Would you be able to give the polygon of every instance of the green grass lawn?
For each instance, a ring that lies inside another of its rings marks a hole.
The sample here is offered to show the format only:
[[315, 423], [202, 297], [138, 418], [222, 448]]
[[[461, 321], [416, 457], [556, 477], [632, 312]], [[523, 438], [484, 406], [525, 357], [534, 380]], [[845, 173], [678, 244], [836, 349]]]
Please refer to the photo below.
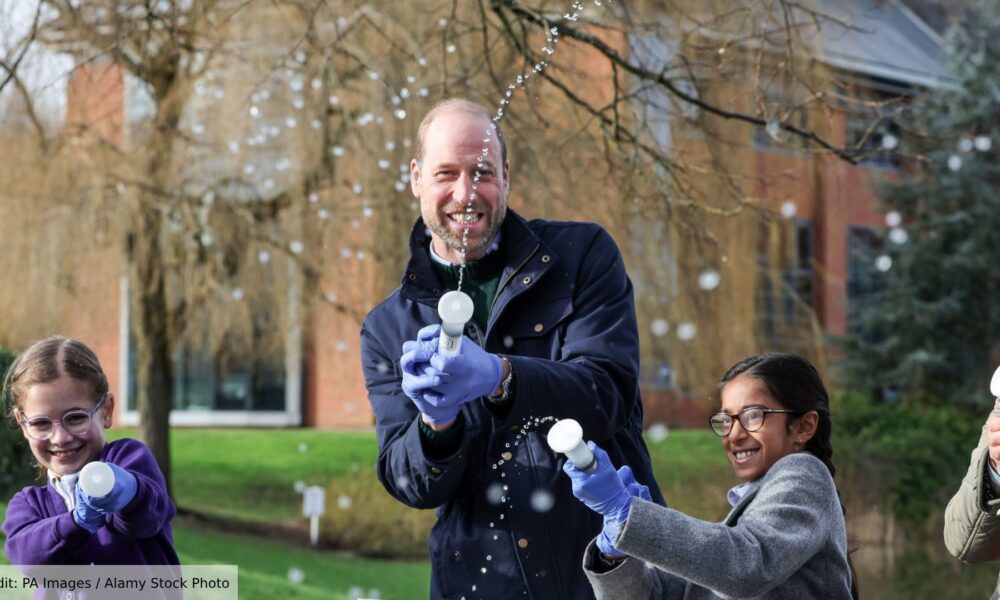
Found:
[[[235, 564], [239, 567], [240, 600], [270, 600], [277, 598], [348, 600], [352, 591], [363, 590], [364, 597], [378, 597], [394, 600], [426, 599], [430, 581], [429, 563], [418, 561], [385, 561], [361, 559], [342, 554], [312, 550], [306, 543], [298, 545], [258, 537], [200, 528], [182, 518], [174, 521], [175, 546], [183, 564], [200, 565]], [[289, 573], [294, 568], [305, 576], [300, 584], [291, 583]], [[5, 513], [7, 503], [0, 503], [0, 521]], [[0, 564], [10, 564], [0, 552]]]

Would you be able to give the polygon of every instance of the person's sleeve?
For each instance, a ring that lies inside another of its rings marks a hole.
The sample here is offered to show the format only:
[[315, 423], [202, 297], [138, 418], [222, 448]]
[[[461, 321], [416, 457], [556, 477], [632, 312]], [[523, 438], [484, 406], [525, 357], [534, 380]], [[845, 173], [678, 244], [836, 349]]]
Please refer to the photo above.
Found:
[[[986, 482], [988, 465], [987, 429], [984, 425], [979, 443], [972, 453], [967, 472], [954, 496], [950, 500], [945, 510], [944, 527], [944, 541], [949, 552], [958, 559], [970, 563], [989, 561], [1000, 559], [1000, 499], [988, 499], [986, 492], [988, 483]], [[1000, 410], [1000, 401], [998, 401], [994, 411]]]
[[8, 505], [3, 526], [6, 537], [4, 552], [12, 565], [53, 565], [68, 564], [78, 549], [90, 538], [91, 534], [74, 522], [71, 513], [67, 512], [53, 517], [43, 517], [32, 496], [23, 491], [15, 495]]
[[[402, 391], [397, 355], [394, 359], [384, 350], [366, 321], [361, 331], [362, 368], [370, 402], [375, 414], [379, 451], [377, 466], [378, 478], [389, 494], [409, 506], [417, 508], [433, 508], [445, 503], [459, 491], [467, 461], [464, 439], [465, 429], [459, 434], [434, 436], [422, 433], [419, 412], [412, 402]], [[456, 423], [455, 427], [462, 427], [464, 423]], [[460, 414], [459, 421], [465, 418]]]
[[633, 289], [617, 246], [606, 231], [594, 225], [593, 234], [583, 250], [585, 254], [577, 281], [573, 282], [572, 313], [567, 317], [559, 360], [551, 360], [506, 354], [514, 374], [511, 385], [512, 406], [500, 426], [505, 427], [539, 415], [551, 415], [561, 418], [574, 418], [580, 423], [588, 438], [596, 440], [610, 439], [629, 422], [638, 404], [639, 342]]
[[768, 474], [768, 479], [735, 526], [707, 522], [638, 498], [633, 501], [629, 516], [615, 546], [619, 550], [723, 596], [736, 597], [759, 597], [784, 582], [825, 545], [831, 529], [831, 512], [840, 512], [838, 496], [825, 467], [810, 455], [793, 454], [776, 463]]
[[170, 523], [176, 514], [176, 508], [168, 493], [165, 479], [150, 450], [143, 444], [135, 440], [125, 440], [111, 453], [104, 459], [128, 471], [136, 478], [137, 488], [135, 496], [122, 511], [109, 515], [106, 519], [106, 526], [122, 536], [132, 539], [143, 539], [155, 536]]
[[598, 561], [596, 544], [592, 541], [588, 546], [584, 555], [584, 571], [589, 580], [598, 600], [662, 600], [683, 599], [687, 582], [671, 574], [654, 568], [637, 558], [628, 557], [610, 569], [598, 569], [594, 567]]

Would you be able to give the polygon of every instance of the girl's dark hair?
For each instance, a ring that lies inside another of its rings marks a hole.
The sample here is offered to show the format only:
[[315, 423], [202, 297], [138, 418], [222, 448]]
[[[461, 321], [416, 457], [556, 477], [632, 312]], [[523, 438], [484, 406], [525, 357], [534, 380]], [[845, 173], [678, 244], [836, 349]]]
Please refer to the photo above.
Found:
[[720, 394], [725, 385], [740, 375], [745, 374], [763, 382], [771, 396], [785, 408], [803, 413], [817, 411], [819, 418], [816, 432], [804, 448], [824, 463], [833, 477], [836, 473], [831, 442], [831, 419], [828, 393], [815, 367], [806, 359], [797, 355], [777, 353], [766, 353], [745, 358], [730, 368], [720, 380], [717, 389]]
[[95, 403], [105, 397], [109, 390], [108, 381], [94, 352], [82, 342], [74, 339], [56, 336], [37, 341], [17, 357], [8, 369], [4, 378], [2, 391], [5, 411], [11, 418], [15, 411], [21, 409], [24, 396], [29, 388], [36, 384], [53, 382], [64, 376], [87, 383], [92, 390]]
[[[765, 353], [745, 358], [731, 367], [720, 380], [716, 392], [721, 395], [722, 390], [730, 381], [743, 374], [760, 380], [774, 399], [785, 408], [803, 413], [815, 410], [819, 416], [816, 433], [807, 443], [805, 449], [822, 461], [833, 477], [836, 473], [831, 438], [832, 423], [829, 405], [829, 395], [816, 368], [806, 359], [798, 355], [778, 353]], [[859, 598], [856, 570], [848, 552], [847, 561], [852, 578], [851, 591], [854, 600]], [[841, 507], [846, 517], [846, 510], [841, 499]]]

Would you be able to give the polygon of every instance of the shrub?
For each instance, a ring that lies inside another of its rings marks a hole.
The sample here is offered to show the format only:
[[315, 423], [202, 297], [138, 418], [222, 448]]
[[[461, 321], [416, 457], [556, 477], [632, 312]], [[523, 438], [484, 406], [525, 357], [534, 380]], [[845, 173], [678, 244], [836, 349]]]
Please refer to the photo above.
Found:
[[837, 475], [846, 495], [856, 493], [868, 498], [883, 498], [904, 530], [922, 534], [930, 518], [940, 515], [949, 498], [956, 490], [967, 469], [970, 452], [977, 442], [985, 415], [971, 414], [968, 410], [941, 403], [903, 404], [874, 403], [862, 395], [843, 395], [835, 398], [833, 403], [835, 461], [842, 470]]
[[325, 544], [373, 557], [426, 559], [428, 555], [427, 544], [431, 528], [435, 521], [435, 511], [414, 509], [403, 504], [388, 494], [372, 472], [362, 472], [336, 479], [327, 489], [326, 510], [321, 522], [321, 537]]
[[[29, 448], [16, 424], [8, 416], [11, 408], [6, 397], [3, 398], [3, 422], [0, 426], [0, 497], [7, 498], [15, 491], [26, 485], [30, 484], [36, 472], [34, 468], [34, 461]], [[0, 381], [4, 377], [7, 369], [17, 356], [0, 346]]]

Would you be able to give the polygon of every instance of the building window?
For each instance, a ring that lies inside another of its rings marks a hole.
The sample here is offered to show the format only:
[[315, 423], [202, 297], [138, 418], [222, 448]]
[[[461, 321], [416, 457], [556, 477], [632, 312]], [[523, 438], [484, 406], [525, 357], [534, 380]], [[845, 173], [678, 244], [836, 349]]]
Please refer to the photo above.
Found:
[[765, 346], [777, 350], [802, 353], [811, 346], [813, 297], [813, 271], [814, 243], [813, 222], [808, 220], [797, 220], [788, 225], [782, 223], [766, 222], [762, 224], [758, 254], [758, 274], [756, 292], [757, 316], [757, 334]]
[[857, 320], [856, 315], [864, 310], [870, 304], [873, 297], [884, 288], [883, 278], [875, 266], [877, 256], [882, 252], [883, 238], [875, 228], [859, 227], [849, 227], [848, 232], [848, 246], [847, 313], [849, 330]]
[[[206, 337], [201, 342], [182, 345], [173, 356], [174, 392], [171, 416], [171, 425], [290, 426], [301, 425], [302, 405], [301, 374], [301, 330], [293, 324], [289, 330], [275, 332], [273, 315], [259, 314], [255, 311], [249, 340], [234, 340], [226, 333], [213, 350]], [[122, 336], [126, 360], [122, 387], [128, 394], [121, 417], [122, 425], [138, 424], [136, 375], [137, 365], [136, 345], [130, 331], [127, 301], [123, 301]], [[290, 286], [289, 302], [298, 301], [297, 286]], [[127, 298], [127, 279], [123, 283], [123, 300]]]

